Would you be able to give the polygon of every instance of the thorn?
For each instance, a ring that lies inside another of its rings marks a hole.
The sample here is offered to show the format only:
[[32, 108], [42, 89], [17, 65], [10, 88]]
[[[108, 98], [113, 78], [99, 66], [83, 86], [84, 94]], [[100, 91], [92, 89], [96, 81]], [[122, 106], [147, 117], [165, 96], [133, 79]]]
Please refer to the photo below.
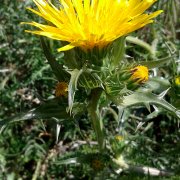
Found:
[[157, 117], [160, 111], [154, 111], [148, 115], [147, 116], [145, 119], [145, 120], [149, 120], [154, 118]]
[[61, 126], [62, 125], [58, 124], [56, 126], [56, 144], [58, 144], [60, 131], [61, 130]]
[[154, 105], [152, 105], [154, 109], [155, 112], [159, 112], [159, 109]]
[[144, 122], [140, 122], [137, 127], [135, 131], [135, 133], [146, 123]]
[[151, 111], [150, 104], [148, 102], [144, 102], [144, 104], [150, 113], [151, 113]]
[[179, 119], [180, 117], [180, 110], [178, 110], [177, 109], [176, 114], [178, 117]]
[[158, 95], [158, 99], [163, 99], [164, 97], [167, 93], [171, 87], [168, 88], [168, 89], [164, 91], [160, 94]]

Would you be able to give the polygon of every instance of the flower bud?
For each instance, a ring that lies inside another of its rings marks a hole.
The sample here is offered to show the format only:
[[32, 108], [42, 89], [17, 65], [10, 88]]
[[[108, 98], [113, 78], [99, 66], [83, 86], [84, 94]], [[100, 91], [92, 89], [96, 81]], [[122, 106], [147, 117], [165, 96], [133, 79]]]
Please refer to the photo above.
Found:
[[116, 135], [115, 138], [117, 141], [123, 141], [124, 140], [123, 136], [119, 135]]
[[146, 83], [144, 82], [148, 81], [149, 76], [148, 73], [148, 68], [145, 66], [139, 65], [137, 66], [132, 69], [131, 70], [131, 74], [132, 74], [130, 78], [131, 80], [137, 82], [139, 84]]
[[178, 87], [180, 87], [180, 76], [177, 76], [175, 79], [175, 85]]

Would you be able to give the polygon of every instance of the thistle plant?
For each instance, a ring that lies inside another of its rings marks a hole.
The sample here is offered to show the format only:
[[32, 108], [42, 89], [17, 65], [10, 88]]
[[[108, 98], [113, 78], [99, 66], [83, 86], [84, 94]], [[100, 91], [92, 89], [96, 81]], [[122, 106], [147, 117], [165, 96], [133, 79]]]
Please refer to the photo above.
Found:
[[[156, 111], [149, 113], [147, 120], [157, 112], [168, 110], [174, 116], [179, 118], [180, 114], [177, 108], [166, 102], [163, 98], [168, 91], [168, 87], [158, 95], [151, 93], [155, 90], [147, 83], [152, 80], [149, 74], [150, 69], [156, 68], [163, 60], [139, 62], [135, 60], [128, 60], [126, 56], [126, 38], [128, 34], [137, 30], [148, 24], [153, 23], [155, 17], [162, 13], [161, 10], [151, 13], [146, 12], [157, 0], [73, 0], [61, 0], [55, 4], [49, 0], [33, 0], [37, 7], [36, 10], [28, 7], [27, 9], [44, 19], [43, 23], [31, 22], [23, 22], [22, 24], [33, 26], [35, 30], [26, 30], [26, 32], [41, 36], [41, 42], [44, 53], [58, 81], [55, 91], [55, 97], [49, 100], [37, 108], [14, 119], [8, 122], [37, 118], [55, 118], [59, 124], [62, 121], [75, 120], [83, 114], [87, 114], [88, 119], [91, 123], [98, 143], [96, 154], [109, 157], [106, 166], [114, 164], [113, 168], [136, 170], [124, 160], [123, 155], [124, 150], [128, 147], [128, 136], [124, 132], [123, 112], [130, 107], [134, 106], [143, 105], [149, 110], [152, 104]], [[119, 131], [117, 136], [109, 137], [108, 131], [104, 125], [104, 110], [110, 108], [112, 104], [118, 112], [117, 119], [119, 126]], [[61, 61], [56, 61], [52, 52], [51, 39], [57, 40], [59, 44], [57, 51], [62, 55]], [[104, 166], [101, 158], [92, 160], [92, 165], [94, 169], [102, 170]], [[174, 81], [179, 87], [179, 77]], [[5, 121], [1, 121], [0, 124], [4, 125]], [[84, 161], [80, 157], [77, 161]], [[148, 172], [152, 173], [150, 167]]]

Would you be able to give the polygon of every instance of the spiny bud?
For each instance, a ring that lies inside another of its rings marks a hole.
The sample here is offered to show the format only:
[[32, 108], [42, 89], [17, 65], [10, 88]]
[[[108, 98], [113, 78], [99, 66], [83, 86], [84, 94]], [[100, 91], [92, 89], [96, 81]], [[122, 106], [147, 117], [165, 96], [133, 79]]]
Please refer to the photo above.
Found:
[[131, 91], [137, 89], [139, 86], [147, 81], [149, 77], [148, 72], [148, 68], [144, 66], [140, 65], [136, 65], [138, 66], [131, 66], [124, 69], [120, 69], [116, 71], [116, 72], [109, 76], [104, 83], [104, 86], [107, 94], [108, 94], [115, 97], [118, 96], [122, 96], [127, 93], [128, 93], [130, 89]]
[[132, 69], [131, 70], [131, 74], [132, 74], [130, 78], [132, 80], [138, 83], [138, 84], [145, 83], [147, 81], [148, 81], [149, 76], [148, 73], [148, 68], [145, 66], [139, 65], [137, 66]]
[[68, 84], [65, 82], [58, 82], [56, 86], [55, 92], [55, 96], [58, 97], [65, 96], [66, 97], [67, 96], [68, 88]]

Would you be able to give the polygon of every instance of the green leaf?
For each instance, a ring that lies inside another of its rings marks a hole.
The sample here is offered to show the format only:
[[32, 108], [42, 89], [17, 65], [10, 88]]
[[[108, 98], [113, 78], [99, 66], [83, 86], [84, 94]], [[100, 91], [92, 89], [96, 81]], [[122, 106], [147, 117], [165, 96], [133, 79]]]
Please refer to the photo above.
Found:
[[161, 107], [167, 110], [176, 116], [180, 118], [180, 111], [159, 96], [147, 91], [139, 91], [127, 96], [124, 96], [123, 101], [124, 102], [120, 102], [120, 106], [121, 105], [125, 107], [128, 107], [136, 105], [143, 105], [141, 104], [148, 105], [146, 104], [156, 105]]
[[71, 113], [74, 101], [75, 91], [76, 93], [78, 80], [83, 71], [81, 68], [81, 70], [75, 69], [73, 71], [69, 72], [71, 75], [71, 76], [68, 88], [68, 101], [69, 109], [70, 113]]
[[170, 63], [172, 61], [172, 57], [167, 57], [165, 58], [159, 59], [152, 61], [141, 62], [140, 64], [146, 66], [150, 69], [158, 67], [161, 67], [168, 63]]
[[151, 90], [149, 91], [154, 91], [158, 93], [162, 92], [163, 91], [164, 91], [170, 87], [170, 83], [167, 79], [160, 77], [152, 77], [154, 78], [150, 78], [150, 80], [146, 83], [147, 89]]
[[77, 157], [73, 157], [75, 158], [71, 158], [63, 160], [62, 160], [56, 163], [56, 164], [61, 165], [75, 164], [79, 163], [79, 158]]
[[111, 56], [112, 67], [117, 67], [122, 59], [124, 58], [125, 54], [125, 37], [122, 37], [118, 39], [113, 43], [112, 48], [112, 52], [109, 53], [111, 53], [110, 58]]
[[81, 61], [78, 61], [77, 58], [76, 51], [73, 49], [69, 50], [67, 53], [65, 50], [64, 54], [64, 58], [65, 62], [64, 60], [65, 66], [66, 66], [70, 69], [80, 69], [81, 67]]
[[28, 120], [35, 119], [49, 119], [56, 118], [60, 120], [70, 119], [70, 114], [67, 113], [65, 107], [69, 106], [68, 105], [67, 102], [60, 101], [59, 99], [52, 99], [45, 102], [38, 107], [29, 111], [25, 113], [22, 113], [16, 116], [0, 121], [0, 126], [6, 125], [6, 124], [15, 122]]
[[73, 116], [72, 116], [66, 111], [66, 107], [68, 107], [67, 99], [62, 99], [57, 98], [53, 99], [43, 102], [40, 106], [29, 111], [24, 113], [21, 113], [13, 117], [3, 120], [0, 121], [0, 127], [1, 127], [8, 124], [8, 123], [12, 123], [21, 121], [37, 119], [46, 119], [48, 120], [55, 119], [62, 122], [63, 121], [67, 119], [70, 120], [70, 119], [74, 119], [74, 117], [80, 115], [85, 112], [85, 108], [86, 106], [82, 103], [78, 103], [78, 102], [73, 104]]
[[44, 39], [44, 38], [41, 37], [40, 40], [41, 40], [41, 44], [43, 49], [43, 51], [47, 60], [48, 60], [48, 62], [50, 65], [53, 71], [53, 72], [57, 78], [59, 82], [60, 81], [68, 81], [69, 79], [69, 74], [63, 69], [63, 65], [59, 64], [55, 59], [52, 54], [51, 55], [50, 49], [47, 45], [47, 44]]

